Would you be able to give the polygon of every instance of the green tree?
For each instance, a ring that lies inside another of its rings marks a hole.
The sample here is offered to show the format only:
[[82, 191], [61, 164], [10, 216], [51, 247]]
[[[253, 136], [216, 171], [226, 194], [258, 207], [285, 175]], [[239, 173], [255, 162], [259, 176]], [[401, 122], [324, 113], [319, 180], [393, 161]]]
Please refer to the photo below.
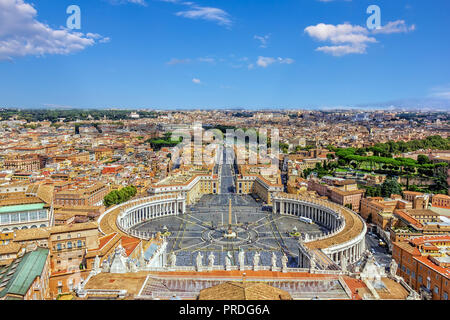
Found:
[[402, 194], [402, 190], [401, 186], [396, 179], [386, 179], [381, 186], [381, 196], [386, 197], [390, 197], [392, 193], [393, 194]]

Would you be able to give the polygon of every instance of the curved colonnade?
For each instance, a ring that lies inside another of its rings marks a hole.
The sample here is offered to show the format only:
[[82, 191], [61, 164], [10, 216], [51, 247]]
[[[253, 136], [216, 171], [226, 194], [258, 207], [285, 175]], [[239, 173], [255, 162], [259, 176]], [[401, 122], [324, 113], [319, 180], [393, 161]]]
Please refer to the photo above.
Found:
[[300, 195], [284, 194], [279, 193], [273, 196], [273, 213], [277, 214], [299, 216], [308, 218], [312, 220], [316, 223], [324, 226], [331, 231], [315, 237], [306, 237], [303, 242], [305, 247], [310, 250], [320, 250], [324, 253], [335, 263], [341, 265], [344, 259], [346, 263], [353, 263], [360, 259], [365, 250], [365, 236], [367, 229], [365, 224], [361, 217], [347, 208], [325, 200], [306, 197]]
[[185, 197], [178, 193], [179, 194], [169, 194], [158, 196], [153, 196], [140, 199], [139, 202], [125, 208], [117, 215], [116, 224], [122, 232], [126, 233], [139, 238], [148, 239], [154, 236], [148, 232], [141, 232], [131, 229], [141, 223], [157, 218], [174, 215], [184, 214], [186, 211], [186, 204]]

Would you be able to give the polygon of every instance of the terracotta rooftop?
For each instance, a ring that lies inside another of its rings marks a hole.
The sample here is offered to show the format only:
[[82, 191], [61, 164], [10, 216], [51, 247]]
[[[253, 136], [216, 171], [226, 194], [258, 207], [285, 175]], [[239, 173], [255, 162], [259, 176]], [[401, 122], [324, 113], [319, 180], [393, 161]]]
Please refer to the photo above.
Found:
[[418, 221], [404, 211], [400, 210], [396, 210], [395, 209], [394, 214], [413, 226], [418, 229], [423, 229], [423, 224]]
[[414, 256], [413, 259], [423, 264], [444, 276], [448, 279], [450, 278], [450, 269], [449, 267], [445, 268], [438, 265], [431, 261], [428, 256]]
[[427, 242], [431, 243], [434, 242], [450, 242], [450, 235], [437, 235], [435, 236], [428, 236], [416, 237], [409, 240], [409, 242], [415, 245], [416, 246], [423, 244]]

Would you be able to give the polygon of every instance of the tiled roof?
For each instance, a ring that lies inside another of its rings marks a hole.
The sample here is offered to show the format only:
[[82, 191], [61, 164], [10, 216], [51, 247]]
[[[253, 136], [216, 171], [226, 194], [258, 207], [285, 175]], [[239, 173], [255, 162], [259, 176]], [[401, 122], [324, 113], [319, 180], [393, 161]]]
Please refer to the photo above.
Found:
[[409, 240], [409, 242], [410, 242], [416, 246], [428, 242], [430, 243], [435, 242], [449, 242], [450, 244], [450, 235], [437, 235], [435, 236], [428, 236], [416, 237]]
[[439, 273], [447, 278], [450, 278], [450, 269], [449, 267], [445, 268], [438, 265], [437, 265], [430, 260], [429, 260], [428, 256], [416, 256], [412, 258], [420, 262], [430, 268]]
[[98, 227], [97, 223], [93, 222], [88, 222], [86, 223], [79, 223], [67, 225], [50, 227], [52, 228], [49, 229], [50, 234], [54, 234], [67, 232], [78, 231], [94, 229], [97, 229]]
[[47, 228], [33, 228], [16, 230], [14, 234], [14, 238], [13, 241], [24, 241], [31, 240], [44, 239], [48, 239], [49, 235], [50, 235], [49, 231], [50, 227], [45, 227]]
[[418, 229], [423, 229], [423, 225], [422, 224], [407, 213], [405, 211], [399, 210], [395, 210], [394, 212], [394, 216], [395, 215], [406, 221], [406, 222], [410, 224], [414, 227]]
[[135, 249], [139, 244], [141, 241], [140, 239], [136, 238], [129, 237], [125, 236], [122, 236], [121, 239], [121, 244], [122, 246], [125, 250], [127, 256], [129, 256]]
[[5, 245], [0, 245], [0, 255], [7, 254], [17, 253], [20, 251], [21, 247], [21, 245], [17, 243], [12, 242]]

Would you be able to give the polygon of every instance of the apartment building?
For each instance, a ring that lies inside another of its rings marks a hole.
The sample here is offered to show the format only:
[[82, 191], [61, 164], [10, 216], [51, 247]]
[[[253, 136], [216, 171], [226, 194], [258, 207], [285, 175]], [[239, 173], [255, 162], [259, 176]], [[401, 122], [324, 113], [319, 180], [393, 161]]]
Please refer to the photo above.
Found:
[[406, 242], [393, 243], [393, 248], [392, 255], [398, 265], [397, 274], [404, 278], [407, 283], [415, 290], [421, 294], [423, 298], [433, 300], [448, 300], [450, 289], [449, 283], [450, 279], [450, 259], [448, 252], [450, 245], [450, 235], [442, 235], [440, 236], [425, 236], [413, 238]]
[[54, 204], [64, 206], [99, 206], [103, 205], [103, 201], [104, 197], [108, 194], [109, 190], [108, 186], [102, 183], [89, 182], [91, 183], [82, 183], [70, 186], [69, 188], [56, 192], [54, 196]]

